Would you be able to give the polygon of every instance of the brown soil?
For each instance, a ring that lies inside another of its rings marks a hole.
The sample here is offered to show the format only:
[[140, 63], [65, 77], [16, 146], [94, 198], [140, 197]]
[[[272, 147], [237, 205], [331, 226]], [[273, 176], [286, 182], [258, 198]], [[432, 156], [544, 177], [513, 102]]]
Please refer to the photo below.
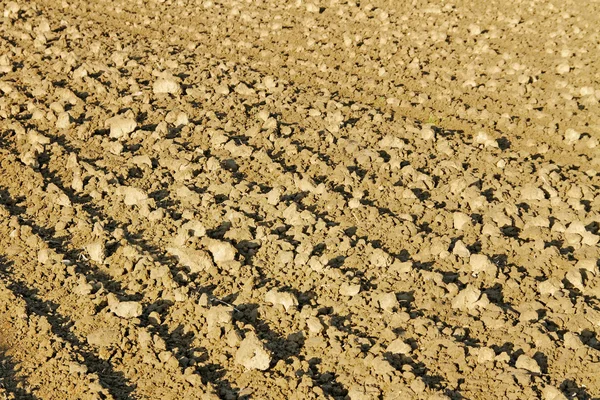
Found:
[[0, 398], [15, 399], [543, 399], [547, 400], [600, 398], [600, 152], [600, 3], [589, 1], [372, 1], [64, 0], [0, 0]]

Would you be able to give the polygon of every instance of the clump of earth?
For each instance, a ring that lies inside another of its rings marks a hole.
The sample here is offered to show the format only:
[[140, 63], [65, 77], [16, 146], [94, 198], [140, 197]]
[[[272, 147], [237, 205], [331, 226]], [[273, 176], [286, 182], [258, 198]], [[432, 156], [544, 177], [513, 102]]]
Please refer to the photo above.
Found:
[[600, 230], [600, 112], [598, 6], [595, 2], [512, 2], [508, 8], [484, 1], [401, 2], [311, 1], [12, 1], [0, 0], [0, 399], [489, 399], [592, 399], [600, 395]]

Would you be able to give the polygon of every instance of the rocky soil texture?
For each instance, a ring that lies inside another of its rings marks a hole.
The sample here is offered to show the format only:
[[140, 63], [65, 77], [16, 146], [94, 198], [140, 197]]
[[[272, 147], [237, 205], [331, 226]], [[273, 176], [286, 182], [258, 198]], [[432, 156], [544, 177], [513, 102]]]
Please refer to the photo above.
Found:
[[295, 0], [1, 0], [0, 5], [0, 399], [535, 399], [591, 399], [600, 397], [600, 62], [600, 3], [592, 1], [484, 0], [395, 1]]

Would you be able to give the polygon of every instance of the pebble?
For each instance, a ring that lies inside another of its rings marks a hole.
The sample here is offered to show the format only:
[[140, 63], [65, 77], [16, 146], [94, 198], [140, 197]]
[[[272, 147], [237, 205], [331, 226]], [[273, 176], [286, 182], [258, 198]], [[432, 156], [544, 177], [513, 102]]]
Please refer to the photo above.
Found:
[[578, 269], [582, 269], [589, 272], [593, 275], [596, 275], [598, 271], [597, 261], [594, 259], [582, 259], [577, 262], [575, 266]]
[[206, 316], [207, 325], [209, 330], [228, 324], [232, 322], [233, 314], [233, 309], [231, 306], [221, 305], [217, 305], [212, 307], [207, 311]]
[[498, 143], [496, 141], [489, 137], [490, 136], [486, 133], [481, 131], [476, 134], [474, 138], [474, 142], [478, 144], [482, 144], [485, 147], [498, 147]]
[[575, 268], [574, 268], [570, 270], [565, 274], [565, 279], [574, 287], [580, 290], [580, 291], [584, 291], [583, 278], [583, 277], [579, 269]]
[[111, 138], [118, 139], [122, 138], [128, 135], [132, 132], [137, 128], [137, 122], [132, 118], [119, 115], [109, 119], [105, 121], [105, 126], [109, 127], [110, 131], [109, 135]]
[[133, 301], [125, 301], [121, 302], [112, 294], [107, 295], [109, 308], [111, 312], [120, 317], [126, 319], [136, 318], [141, 315], [143, 310], [142, 306], [139, 302]]
[[354, 386], [356, 387], [351, 387], [347, 395], [350, 400], [375, 400], [379, 398], [379, 396], [374, 395], [370, 395], [372, 394], [366, 392], [366, 391], [363, 387], [359, 386]]
[[255, 333], [249, 332], [241, 343], [240, 346], [235, 355], [235, 362], [243, 366], [249, 370], [257, 370], [264, 371], [268, 369], [272, 358], [269, 352], [258, 338]]
[[86, 245], [86, 250], [91, 260], [99, 264], [103, 264], [105, 257], [105, 246], [103, 241], [97, 240]]
[[191, 273], [198, 273], [209, 269], [214, 266], [214, 265], [209, 255], [204, 251], [186, 247], [184, 246], [172, 246], [165, 249], [169, 252], [169, 253], [177, 258], [180, 264], [188, 268]]
[[521, 188], [521, 197], [523, 200], [538, 201], [543, 200], [545, 199], [545, 195], [542, 189], [533, 185], [525, 185], [525, 186]]
[[377, 297], [377, 301], [380, 308], [385, 311], [391, 311], [399, 306], [399, 304], [395, 293], [392, 292], [388, 293], [381, 294]]
[[491, 361], [493, 361], [495, 357], [495, 353], [494, 350], [488, 347], [483, 347], [481, 348], [480, 348], [478, 353], [477, 356], [477, 362], [480, 363], [485, 363]]
[[465, 258], [469, 257], [471, 255], [470, 252], [466, 246], [462, 241], [463, 240], [458, 240], [455, 244], [452, 253], [460, 257]]
[[237, 252], [234, 246], [227, 242], [220, 241], [215, 239], [205, 238], [206, 247], [212, 255], [215, 263], [223, 263], [227, 262], [234, 261]]
[[581, 135], [581, 134], [574, 129], [570, 128], [565, 131], [564, 139], [567, 144], [572, 144], [576, 142], [580, 139]]
[[389, 254], [387, 253], [383, 250], [378, 248], [378, 249], [373, 250], [373, 252], [370, 257], [370, 262], [376, 267], [386, 267], [390, 265], [393, 261], [393, 257]]
[[468, 310], [476, 308], [477, 302], [481, 296], [481, 291], [470, 285], [469, 285], [458, 293], [452, 302], [452, 308], [464, 310]]
[[265, 301], [271, 303], [275, 305], [279, 304], [283, 306], [287, 312], [296, 309], [299, 303], [296, 297], [292, 293], [286, 292], [280, 292], [275, 288], [267, 292], [265, 296]]
[[387, 135], [379, 142], [379, 146], [383, 148], [393, 148], [402, 149], [405, 145], [403, 141], [399, 138], [395, 136], [391, 135]]
[[551, 279], [540, 282], [538, 285], [538, 289], [541, 295], [548, 295], [552, 296], [561, 290], [562, 286], [559, 283], [555, 282]]
[[56, 122], [56, 128], [61, 129], [67, 129], [71, 125], [70, 118], [69, 114], [66, 112], [62, 112], [64, 113], [59, 114]]
[[324, 329], [324, 327], [319, 318], [313, 316], [308, 318], [306, 323], [308, 328], [310, 332], [314, 334], [318, 334], [322, 332]]
[[564, 344], [567, 349], [577, 350], [583, 347], [584, 345], [579, 336], [576, 334], [572, 332], [566, 332], [564, 335]]
[[131, 187], [124, 186], [120, 186], [115, 192], [120, 195], [124, 196], [124, 203], [129, 206], [140, 205], [148, 199], [148, 195], [142, 189]]
[[394, 340], [387, 346], [386, 351], [395, 354], [408, 354], [412, 351], [412, 347], [401, 339], [400, 340], [399, 338]]
[[429, 127], [424, 127], [421, 131], [421, 138], [424, 140], [431, 140], [435, 139], [435, 134], [434, 130]]
[[284, 191], [282, 187], [275, 187], [269, 192], [267, 196], [267, 200], [268, 204], [276, 206], [280, 201], [280, 199]]
[[453, 222], [454, 228], [458, 230], [462, 230], [471, 224], [471, 217], [464, 213], [460, 212], [455, 212], [453, 215]]
[[472, 272], [476, 274], [483, 272], [489, 273], [491, 275], [495, 276], [497, 267], [492, 263], [486, 255], [480, 254], [472, 254], [469, 260]]
[[532, 358], [523, 354], [518, 357], [518, 358], [515, 365], [516, 367], [517, 368], [526, 370], [532, 373], [539, 374], [541, 373], [541, 370], [537, 362]]
[[557, 388], [553, 386], [549, 385], [546, 385], [542, 391], [543, 399], [544, 400], [568, 400], [568, 398]]
[[153, 85], [153, 94], [174, 94], [179, 93], [180, 89], [180, 85], [174, 79], [170, 78], [161, 78], [156, 81]]
[[340, 286], [339, 293], [344, 296], [352, 297], [356, 295], [360, 292], [360, 285], [358, 284], [354, 284], [342, 283]]
[[563, 75], [569, 72], [570, 72], [570, 67], [568, 63], [560, 63], [556, 68], [556, 72], [561, 75]]

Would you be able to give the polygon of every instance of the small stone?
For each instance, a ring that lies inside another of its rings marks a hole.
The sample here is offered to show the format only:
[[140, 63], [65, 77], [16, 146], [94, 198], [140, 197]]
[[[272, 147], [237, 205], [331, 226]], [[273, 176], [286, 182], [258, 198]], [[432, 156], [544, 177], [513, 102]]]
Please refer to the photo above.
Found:
[[407, 354], [411, 352], [412, 351], [412, 347], [401, 339], [400, 340], [399, 338], [394, 340], [387, 346], [386, 351], [395, 354]]
[[583, 277], [579, 269], [574, 268], [572, 269], [566, 273], [565, 278], [572, 286], [582, 291], [584, 290], [583, 279]]
[[579, 260], [575, 266], [576, 268], [580, 270], [584, 270], [591, 273], [592, 275], [596, 275], [598, 271], [597, 262], [595, 259], [582, 259], [584, 260]]
[[455, 212], [453, 215], [453, 222], [454, 228], [458, 230], [462, 230], [471, 224], [471, 217], [464, 213], [460, 212]]
[[154, 94], [177, 94], [180, 90], [180, 85], [172, 78], [161, 78], [156, 81], [153, 85], [153, 90]]
[[522, 321], [527, 322], [536, 321], [540, 318], [539, 317], [538, 313], [534, 310], [529, 310], [525, 311], [519, 315], [519, 320]]
[[79, 281], [78, 285], [73, 288], [74, 293], [82, 296], [86, 296], [90, 294], [93, 290], [93, 286], [89, 283], [87, 282], [86, 278], [82, 276]]
[[106, 150], [115, 155], [119, 155], [123, 152], [124, 148], [124, 147], [120, 142], [116, 141], [113, 141], [109, 142], [103, 143], [103, 147], [104, 146]]
[[319, 11], [319, 7], [312, 3], [308, 3], [307, 2], [306, 7], [307, 12], [312, 13], [318, 13]]
[[275, 288], [267, 292], [265, 296], [265, 301], [274, 304], [281, 304], [285, 308], [286, 312], [296, 309], [299, 303], [296, 297], [292, 293], [286, 292], [280, 292]]
[[370, 262], [376, 267], [386, 267], [390, 265], [393, 261], [393, 257], [382, 249], [377, 248], [373, 250], [373, 252], [370, 257]]
[[566, 74], [566, 73], [570, 72], [570, 67], [568, 63], [560, 63], [556, 68], [556, 72], [561, 75]]
[[425, 127], [421, 129], [421, 138], [424, 140], [431, 140], [435, 139], [435, 133], [433, 129], [429, 127]]
[[523, 354], [521, 355], [520, 355], [516, 362], [515, 366], [519, 369], [523, 369], [529, 371], [529, 372], [538, 374], [542, 372], [537, 362], [532, 358]]
[[312, 271], [319, 272], [323, 271], [324, 267], [323, 263], [317, 258], [315, 257], [311, 257], [311, 258], [308, 262], [308, 264]]
[[463, 240], [458, 240], [455, 244], [452, 253], [460, 257], [465, 258], [469, 257], [471, 255], [470, 252], [466, 246], [462, 241]]
[[271, 360], [271, 355], [258, 338], [255, 333], [249, 332], [241, 343], [240, 346], [235, 355], [235, 362], [243, 366], [249, 370], [259, 370], [263, 371], [269, 368]]
[[565, 134], [564, 139], [567, 144], [572, 144], [576, 142], [580, 139], [581, 135], [580, 133], [575, 130], [571, 128], [570, 128], [565, 131]]
[[220, 241], [215, 239], [205, 238], [206, 246], [212, 255], [214, 260], [216, 264], [229, 262], [234, 261], [237, 252], [234, 246], [227, 242]]
[[474, 254], [470, 256], [470, 264], [472, 272], [476, 274], [483, 272], [489, 273], [491, 275], [495, 276], [497, 268], [489, 259], [486, 255], [480, 254]]
[[207, 252], [200, 250], [184, 247], [186, 246], [174, 246], [166, 248], [169, 253], [176, 257], [181, 265], [188, 268], [190, 273], [197, 273], [208, 270], [214, 266], [213, 262]]
[[588, 232], [587, 231], [583, 222], [581, 221], [577, 221], [577, 220], [570, 223], [568, 228], [566, 229], [565, 233], [570, 234], [577, 234], [581, 236]]
[[474, 24], [470, 24], [468, 29], [469, 29], [470, 34], [474, 36], [481, 34], [482, 30], [481, 29], [478, 25]]
[[69, 114], [66, 112], [64, 112], [59, 114], [56, 123], [56, 128], [61, 129], [66, 129], [71, 125], [70, 118]]
[[110, 128], [110, 137], [113, 138], [118, 139], [128, 135], [136, 129], [137, 125], [135, 119], [119, 115], [106, 120], [105, 125]]
[[349, 200], [348, 205], [349, 208], [354, 209], [359, 208], [361, 205], [360, 199], [352, 198], [354, 199]]
[[86, 250], [91, 260], [99, 264], [103, 264], [105, 257], [105, 246], [103, 241], [98, 240], [93, 242], [86, 245]]
[[577, 350], [583, 347], [583, 343], [577, 334], [570, 332], [566, 332], [564, 335], [564, 343], [566, 348], [574, 350]]
[[73, 175], [72, 183], [71, 184], [71, 188], [76, 192], [82, 192], [84, 187], [84, 183], [80, 171], [76, 171]]
[[211, 307], [207, 312], [206, 317], [207, 324], [209, 330], [222, 326], [226, 325], [232, 322], [233, 314], [233, 308], [229, 306], [223, 305], [219, 305]]
[[553, 279], [549, 279], [544, 281], [543, 281], [538, 284], [538, 289], [541, 295], [548, 295], [552, 296], [559, 291], [562, 287], [562, 285], [558, 282], [557, 282]]
[[227, 85], [223, 84], [219, 85], [218, 84], [215, 88], [215, 93], [222, 95], [228, 95], [230, 92], [229, 88]]
[[281, 195], [282, 195], [284, 191], [282, 187], [276, 187], [271, 190], [267, 195], [267, 200], [268, 204], [276, 206], [280, 201]]
[[525, 185], [521, 190], [521, 198], [524, 200], [534, 200], [538, 201], [540, 200], [544, 200], [545, 196], [543, 190], [533, 185]]
[[477, 302], [481, 296], [481, 291], [470, 285], [458, 293], [452, 302], [452, 308], [466, 310], [474, 309], [477, 305]]
[[174, 125], [177, 127], [185, 126], [188, 125], [189, 121], [189, 119], [186, 113], [182, 112], [179, 112], [177, 115], [175, 122], [174, 120]]
[[139, 302], [131, 301], [126, 301], [120, 302], [112, 293], [107, 296], [110, 311], [116, 315], [122, 318], [128, 319], [135, 318], [139, 317], [143, 312], [142, 306]]
[[40, 249], [38, 252], [38, 262], [42, 264], [44, 264], [48, 261], [50, 257], [50, 253], [49, 249], [45, 248], [44, 249]]
[[482, 347], [481, 349], [480, 347], [477, 357], [477, 362], [480, 363], [485, 363], [491, 361], [493, 361], [495, 357], [495, 353], [493, 349], [486, 347]]
[[75, 362], [71, 362], [67, 365], [69, 365], [69, 373], [72, 374], [85, 374], [88, 370], [87, 366]]
[[393, 148], [402, 149], [405, 145], [405, 143], [399, 138], [395, 136], [391, 135], [387, 135], [379, 142], [379, 146], [383, 148]]
[[389, 293], [381, 294], [377, 297], [377, 301], [378, 303], [380, 308], [386, 311], [391, 311], [395, 308], [399, 307], [399, 304], [397, 299], [395, 293], [391, 292]]
[[418, 377], [417, 378], [413, 380], [413, 381], [410, 385], [410, 387], [414, 392], [418, 394], [424, 392], [426, 388], [426, 386], [422, 379]]
[[122, 186], [115, 190], [117, 194], [124, 196], [124, 203], [129, 206], [138, 205], [142, 204], [144, 202], [148, 199], [148, 195], [141, 189], [132, 187]]
[[241, 82], [235, 87], [236, 94], [237, 93], [243, 96], [251, 96], [255, 94], [256, 93], [254, 89], [248, 87], [245, 83]]
[[360, 292], [360, 285], [358, 284], [350, 284], [343, 282], [340, 287], [339, 293], [344, 296], [352, 297], [356, 295]]
[[581, 241], [584, 245], [591, 246], [595, 246], [600, 241], [600, 237], [589, 232], [585, 232], [580, 236], [582, 236], [582, 240]]
[[321, 333], [324, 329], [324, 327], [319, 319], [319, 318], [313, 316], [313, 317], [308, 318], [306, 323], [308, 328], [311, 333], [317, 334]]
[[488, 147], [498, 147], [498, 143], [497, 141], [492, 139], [486, 132], [480, 131], [475, 135], [474, 140], [475, 144], [480, 144], [487, 148]]
[[198, 305], [199, 305], [202, 307], [207, 307], [209, 302], [209, 299], [206, 293], [202, 293], [198, 301]]
[[543, 400], [568, 400], [568, 398], [557, 388], [553, 386], [548, 385], [542, 390]]
[[357, 386], [356, 387], [352, 387], [348, 392], [348, 398], [351, 400], [373, 400], [376, 398], [367, 394], [363, 387]]
[[202, 223], [200, 221], [196, 220], [190, 220], [185, 223], [184, 223], [180, 229], [194, 236], [195, 237], [203, 237], [206, 233], [206, 229]]

